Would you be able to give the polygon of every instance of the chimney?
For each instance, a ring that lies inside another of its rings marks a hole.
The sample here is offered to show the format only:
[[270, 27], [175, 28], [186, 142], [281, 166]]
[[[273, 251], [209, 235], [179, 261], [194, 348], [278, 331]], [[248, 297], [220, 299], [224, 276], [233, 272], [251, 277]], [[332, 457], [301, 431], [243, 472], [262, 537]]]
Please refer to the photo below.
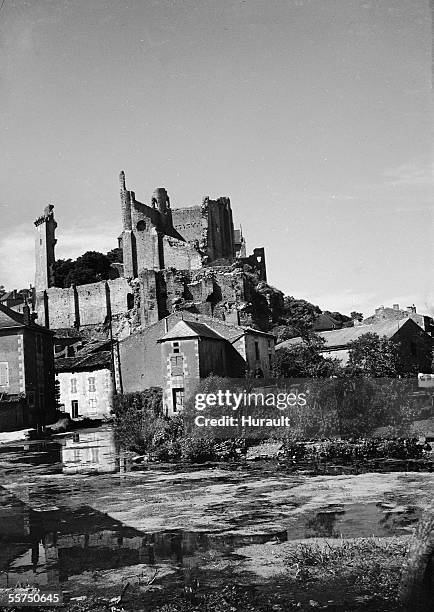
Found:
[[30, 311], [30, 308], [27, 302], [27, 300], [23, 306], [23, 321], [25, 325], [29, 326], [32, 322]]
[[411, 313], [415, 314], [416, 312], [416, 308], [414, 304], [412, 306], [408, 306], [407, 309], [408, 312]]
[[384, 310], [384, 305], [383, 305], [379, 306], [379, 307], [375, 309], [375, 314], [378, 314]]
[[393, 304], [393, 309], [395, 310], [399, 310], [399, 304]]

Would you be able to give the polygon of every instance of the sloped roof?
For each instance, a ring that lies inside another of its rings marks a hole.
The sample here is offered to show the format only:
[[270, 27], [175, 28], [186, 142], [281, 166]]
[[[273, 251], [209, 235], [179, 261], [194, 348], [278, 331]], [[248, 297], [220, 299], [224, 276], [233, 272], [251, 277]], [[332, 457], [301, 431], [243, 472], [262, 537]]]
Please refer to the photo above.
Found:
[[304, 343], [304, 339], [300, 337], [293, 337], [295, 338], [288, 339], [281, 342], [276, 345], [276, 350], [278, 350], [282, 348], [288, 348], [294, 345]]
[[265, 332], [261, 330], [255, 329], [251, 327], [243, 327], [242, 325], [241, 329], [246, 333], [249, 333], [268, 337], [273, 338], [275, 338], [275, 335], [269, 332]]
[[407, 319], [404, 321], [400, 320], [396, 321], [383, 321], [378, 323], [366, 325], [362, 325], [336, 330], [321, 332], [319, 334], [325, 341], [324, 347], [344, 346], [368, 333], [374, 333], [381, 337], [385, 336], [390, 339], [405, 325], [410, 321]]
[[17, 312], [11, 309], [0, 303], [0, 329], [17, 328], [21, 328], [25, 327], [29, 328], [34, 329], [41, 332], [50, 333], [50, 330], [44, 327], [40, 326], [33, 322], [30, 324], [25, 324], [23, 314]]
[[221, 341], [225, 340], [225, 339], [205, 324], [197, 322], [181, 320], [171, 329], [164, 334], [158, 341], [161, 342], [178, 339], [199, 337], [200, 338], [208, 338]]
[[[403, 320], [383, 321], [373, 324], [363, 325], [321, 332], [316, 332], [318, 336], [322, 337], [325, 341], [324, 345], [324, 349], [344, 346], [368, 333], [374, 333], [381, 337], [385, 336], [390, 339], [405, 325], [412, 324], [417, 325], [410, 319]], [[286, 348], [298, 344], [305, 342], [301, 337], [296, 337], [282, 342], [277, 345], [276, 349]]]
[[56, 372], [68, 372], [82, 370], [93, 370], [106, 368], [110, 368], [111, 364], [111, 351], [102, 351], [99, 352], [83, 355], [79, 353], [73, 357], [60, 357], [55, 359], [55, 368]]

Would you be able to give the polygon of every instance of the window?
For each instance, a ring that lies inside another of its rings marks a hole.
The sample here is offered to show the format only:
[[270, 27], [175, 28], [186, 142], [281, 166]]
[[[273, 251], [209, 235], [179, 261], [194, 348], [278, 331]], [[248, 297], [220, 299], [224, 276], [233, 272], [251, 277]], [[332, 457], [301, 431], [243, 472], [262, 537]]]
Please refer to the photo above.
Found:
[[177, 342], [172, 342], [172, 345], [173, 353], [179, 353], [180, 351], [180, 343], [176, 341]]
[[128, 293], [127, 296], [127, 309], [131, 310], [134, 306], [134, 296], [132, 293]]
[[35, 401], [35, 397], [33, 392], [29, 392], [28, 397], [28, 405], [30, 406], [34, 406]]
[[88, 380], [89, 388], [88, 386], [88, 391], [91, 392], [95, 392], [96, 390], [95, 381], [95, 377], [89, 377]]
[[183, 357], [181, 356], [170, 357], [171, 371], [171, 375], [174, 376], [182, 376], [183, 374]]
[[259, 344], [256, 340], [255, 342], [255, 358], [258, 362], [260, 359]]
[[77, 394], [77, 380], [76, 378], [72, 378], [70, 382], [71, 384], [71, 390], [70, 392], [75, 394], [76, 392]]
[[8, 362], [0, 362], [0, 387], [5, 387], [9, 386], [9, 366]]
[[173, 390], [172, 388], [173, 408], [173, 412], [178, 412], [182, 411], [184, 404], [184, 388], [174, 388]]
[[96, 410], [97, 400], [94, 398], [90, 398], [89, 401], [89, 406], [90, 412], [96, 412]]
[[76, 400], [72, 400], [71, 404], [71, 408], [72, 418], [78, 418], [79, 414], [78, 409], [78, 401]]

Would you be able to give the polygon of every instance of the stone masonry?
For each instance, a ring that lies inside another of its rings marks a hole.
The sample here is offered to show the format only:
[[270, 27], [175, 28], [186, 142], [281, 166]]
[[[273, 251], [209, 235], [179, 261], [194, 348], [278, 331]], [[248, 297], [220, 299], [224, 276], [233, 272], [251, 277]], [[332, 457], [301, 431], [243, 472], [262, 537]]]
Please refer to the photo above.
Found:
[[133, 331], [149, 326], [174, 312], [181, 310], [211, 316], [234, 324], [253, 325], [266, 329], [275, 320], [284, 296], [267, 285], [264, 248], [256, 248], [251, 256], [245, 257], [245, 242], [240, 230], [234, 230], [230, 198], [222, 197], [213, 200], [205, 196], [200, 206], [172, 209], [168, 193], [164, 187], [156, 188], [147, 204], [137, 200], [134, 192], [127, 189], [124, 171], [119, 174], [122, 232], [118, 239], [123, 255], [123, 264], [115, 265], [120, 278], [67, 288], [55, 287], [53, 269], [56, 224], [52, 205], [48, 206], [36, 222], [36, 257], [35, 306], [39, 324], [54, 329], [74, 328], [88, 334], [95, 330], [108, 332], [110, 324], [114, 333], [124, 337]]

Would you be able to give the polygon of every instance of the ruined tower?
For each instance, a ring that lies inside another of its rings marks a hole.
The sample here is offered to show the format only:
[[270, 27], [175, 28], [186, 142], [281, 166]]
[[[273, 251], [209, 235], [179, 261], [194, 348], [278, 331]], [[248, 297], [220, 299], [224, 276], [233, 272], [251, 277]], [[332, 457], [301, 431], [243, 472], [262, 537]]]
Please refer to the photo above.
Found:
[[125, 277], [137, 277], [137, 269], [135, 251], [135, 239], [132, 230], [131, 196], [135, 195], [126, 189], [125, 174], [122, 170], [119, 175], [120, 187], [121, 210], [122, 220], [122, 229], [121, 244], [123, 252], [124, 274]]
[[55, 285], [54, 284], [55, 243], [56, 245], [55, 232], [57, 224], [54, 218], [54, 205], [49, 205], [45, 208], [43, 213], [34, 223], [36, 229], [35, 242], [35, 259], [36, 263], [35, 284], [35, 288], [36, 292], [45, 290]]

